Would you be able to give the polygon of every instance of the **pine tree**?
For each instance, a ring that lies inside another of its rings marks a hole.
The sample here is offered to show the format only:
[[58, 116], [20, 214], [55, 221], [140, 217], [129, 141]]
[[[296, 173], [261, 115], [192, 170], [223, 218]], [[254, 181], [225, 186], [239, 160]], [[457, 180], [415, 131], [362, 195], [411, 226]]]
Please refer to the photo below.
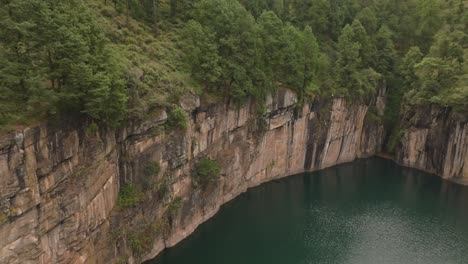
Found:
[[376, 49], [377, 47], [376, 57], [377, 59], [374, 67], [378, 72], [387, 76], [391, 75], [395, 70], [396, 53], [392, 38], [392, 34], [388, 27], [384, 25], [379, 30], [376, 36]]

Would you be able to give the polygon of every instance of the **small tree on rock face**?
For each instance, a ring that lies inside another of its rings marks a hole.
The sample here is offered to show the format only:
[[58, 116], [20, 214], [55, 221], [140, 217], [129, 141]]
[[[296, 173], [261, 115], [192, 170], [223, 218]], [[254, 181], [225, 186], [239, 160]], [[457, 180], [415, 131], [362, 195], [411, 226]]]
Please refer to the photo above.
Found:
[[211, 184], [215, 183], [219, 180], [220, 176], [220, 173], [221, 169], [219, 165], [216, 161], [206, 158], [202, 158], [196, 165], [193, 174], [195, 184], [198, 186], [206, 187]]
[[187, 116], [186, 112], [180, 107], [176, 107], [169, 112], [167, 121], [167, 125], [171, 128], [177, 128], [185, 130], [188, 127]]

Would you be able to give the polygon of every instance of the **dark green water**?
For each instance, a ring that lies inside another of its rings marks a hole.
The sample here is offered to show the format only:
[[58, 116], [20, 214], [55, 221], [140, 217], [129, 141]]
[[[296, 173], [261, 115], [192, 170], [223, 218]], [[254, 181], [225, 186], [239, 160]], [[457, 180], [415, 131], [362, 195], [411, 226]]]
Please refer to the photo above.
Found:
[[165, 251], [156, 259], [148, 263], [154, 264], [275, 264], [338, 263], [375, 264], [392, 263], [435, 263], [439, 264], [468, 263], [468, 188], [444, 181], [435, 176], [398, 166], [387, 160], [373, 158], [339, 166], [319, 172], [294, 176], [255, 188], [224, 206], [215, 217], [199, 227], [195, 233], [175, 247]]

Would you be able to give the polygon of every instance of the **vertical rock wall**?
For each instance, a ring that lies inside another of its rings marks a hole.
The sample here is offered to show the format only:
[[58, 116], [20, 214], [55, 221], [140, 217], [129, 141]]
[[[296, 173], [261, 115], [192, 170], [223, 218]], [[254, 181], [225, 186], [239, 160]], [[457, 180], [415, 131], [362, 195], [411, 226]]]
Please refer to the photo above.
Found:
[[[166, 247], [171, 247], [193, 232], [197, 226], [217, 212], [221, 205], [250, 188], [270, 180], [301, 172], [320, 169], [374, 154], [380, 151], [383, 138], [383, 127], [380, 122], [367, 120], [368, 106], [349, 103], [342, 99], [319, 101], [298, 108], [296, 95], [288, 90], [282, 90], [267, 100], [267, 116], [258, 119], [254, 101], [239, 108], [227, 103], [201, 105], [197, 98], [187, 99], [181, 104], [190, 114], [189, 127], [183, 131], [165, 128], [167, 114], [163, 112], [144, 122], [135, 122], [118, 131], [103, 127], [95, 131], [86, 120], [55, 128], [46, 125], [23, 130], [2, 138], [0, 142], [0, 263], [109, 263], [121, 261], [138, 262], [153, 257]], [[218, 184], [205, 189], [195, 187], [191, 176], [193, 168], [202, 157], [209, 157], [220, 163], [222, 176]], [[137, 204], [129, 209], [117, 206], [118, 189], [127, 183], [141, 190]], [[161, 171], [155, 175], [149, 174], [146, 169], [151, 162], [159, 164]], [[383, 93], [370, 105], [381, 112]], [[137, 242], [144, 242], [141, 248]]]
[[427, 171], [441, 176], [464, 184], [468, 184], [468, 117], [463, 114], [454, 112], [453, 110], [436, 106], [426, 106], [412, 109], [406, 113], [402, 121], [402, 138], [397, 150], [396, 158], [398, 162], [406, 166], [412, 167]]

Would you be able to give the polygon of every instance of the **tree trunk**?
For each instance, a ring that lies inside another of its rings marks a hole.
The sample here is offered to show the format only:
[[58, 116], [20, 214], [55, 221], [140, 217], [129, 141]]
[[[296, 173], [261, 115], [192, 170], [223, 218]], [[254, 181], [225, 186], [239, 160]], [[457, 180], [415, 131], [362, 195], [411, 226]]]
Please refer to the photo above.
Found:
[[176, 16], [177, 12], [177, 0], [172, 0], [170, 1], [171, 11], [171, 17], [175, 18], [174, 17]]
[[159, 31], [158, 30], [158, 23], [159, 18], [158, 14], [159, 0], [152, 0], [152, 5], [153, 23], [153, 29], [156, 35], [158, 35]]
[[129, 25], [130, 9], [130, 0], [126, 0], [126, 24]]
[[289, 16], [289, 0], [283, 0], [283, 13], [284, 19], [288, 18]]
[[[49, 69], [51, 74], [53, 74], [54, 70], [52, 55], [50, 49], [47, 50]], [[53, 78], [51, 78], [52, 89], [55, 90], [55, 79]]]

